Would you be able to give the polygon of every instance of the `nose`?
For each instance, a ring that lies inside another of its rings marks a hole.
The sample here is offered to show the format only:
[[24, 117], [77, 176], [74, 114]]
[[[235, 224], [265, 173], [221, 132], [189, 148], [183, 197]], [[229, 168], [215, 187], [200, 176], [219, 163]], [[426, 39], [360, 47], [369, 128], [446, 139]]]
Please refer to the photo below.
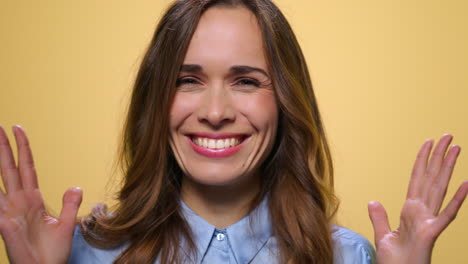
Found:
[[226, 124], [231, 123], [235, 121], [235, 111], [232, 104], [232, 99], [231, 99], [228, 91], [226, 91], [223, 85], [217, 85], [217, 87], [212, 87], [205, 92], [205, 97], [199, 110], [198, 118], [199, 122], [201, 122], [211, 126], [215, 128], [218, 128]]

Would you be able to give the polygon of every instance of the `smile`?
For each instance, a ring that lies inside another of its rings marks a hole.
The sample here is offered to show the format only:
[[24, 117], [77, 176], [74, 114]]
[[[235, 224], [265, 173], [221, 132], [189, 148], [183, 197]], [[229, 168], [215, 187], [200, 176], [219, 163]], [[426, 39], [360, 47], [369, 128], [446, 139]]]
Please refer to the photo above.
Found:
[[194, 151], [203, 156], [211, 158], [222, 158], [231, 156], [238, 152], [244, 145], [247, 140], [248, 136], [242, 135], [212, 135], [208, 136], [204, 135], [191, 135], [186, 137]]
[[217, 139], [213, 139], [204, 137], [192, 137], [192, 142], [197, 145], [201, 147], [212, 149], [220, 149], [232, 147], [239, 145], [241, 143], [241, 139], [232, 137], [233, 138]]

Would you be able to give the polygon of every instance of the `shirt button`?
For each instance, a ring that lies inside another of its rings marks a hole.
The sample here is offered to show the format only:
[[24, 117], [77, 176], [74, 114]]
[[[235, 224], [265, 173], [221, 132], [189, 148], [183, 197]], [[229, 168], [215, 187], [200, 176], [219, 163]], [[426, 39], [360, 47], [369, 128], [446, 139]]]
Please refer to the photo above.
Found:
[[223, 241], [225, 237], [225, 235], [221, 233], [218, 233], [216, 236], [217, 240], [219, 241]]

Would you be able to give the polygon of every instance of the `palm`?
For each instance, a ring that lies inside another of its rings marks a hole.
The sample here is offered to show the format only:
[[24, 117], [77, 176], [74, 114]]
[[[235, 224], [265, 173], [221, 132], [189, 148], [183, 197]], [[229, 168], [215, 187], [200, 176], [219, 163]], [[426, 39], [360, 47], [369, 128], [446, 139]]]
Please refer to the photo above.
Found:
[[60, 218], [51, 217], [47, 214], [41, 194], [37, 184], [37, 178], [34, 170], [31, 152], [24, 131], [17, 128], [16, 134], [19, 160], [17, 168], [14, 162], [9, 144], [3, 129], [0, 126], [0, 157], [2, 173], [2, 177], [7, 193], [0, 192], [0, 232], [4, 240], [9, 258], [12, 263], [66, 263], [70, 251], [74, 225], [74, 220], [81, 198], [81, 191], [77, 189], [69, 189], [64, 196], [64, 205]]
[[427, 141], [422, 147], [419, 153], [414, 166], [406, 200], [401, 211], [399, 227], [392, 231], [389, 226], [386, 212], [382, 205], [373, 201], [369, 205], [369, 213], [374, 227], [377, 252], [378, 263], [430, 263], [432, 250], [436, 240], [441, 233], [454, 219], [468, 192], [468, 181], [464, 182], [459, 188], [454, 197], [443, 211], [439, 212], [446, 193], [447, 187], [457, 158], [460, 151], [459, 146], [452, 146], [446, 156], [445, 154], [452, 138], [450, 135], [444, 135], [435, 149], [429, 161], [429, 156], [432, 146], [432, 141]]
[[436, 218], [424, 204], [414, 200], [407, 200], [404, 205], [401, 213], [400, 226], [396, 229], [383, 235], [376, 243], [378, 246], [378, 254], [379, 258], [388, 258], [394, 255], [396, 252], [413, 251], [413, 248], [407, 248], [409, 245], [416, 246], [418, 242], [430, 245], [433, 237], [435, 237], [434, 230], [434, 223]]

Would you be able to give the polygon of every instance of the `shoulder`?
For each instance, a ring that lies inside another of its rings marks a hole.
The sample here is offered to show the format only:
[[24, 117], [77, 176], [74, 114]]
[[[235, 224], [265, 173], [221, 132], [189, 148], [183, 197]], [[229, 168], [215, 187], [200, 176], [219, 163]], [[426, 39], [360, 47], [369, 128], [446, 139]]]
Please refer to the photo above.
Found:
[[68, 264], [76, 264], [80, 263], [95, 264], [113, 263], [113, 262], [122, 251], [123, 251], [124, 247], [113, 249], [102, 249], [96, 248], [91, 245], [84, 239], [83, 235], [79, 226], [78, 225], [75, 229], [72, 244], [71, 254], [69, 259]]
[[345, 264], [352, 263], [361, 264], [376, 263], [375, 251], [371, 243], [365, 238], [361, 235], [355, 232], [343, 227], [336, 225], [332, 225], [332, 236], [334, 244], [334, 255], [336, 264]]

